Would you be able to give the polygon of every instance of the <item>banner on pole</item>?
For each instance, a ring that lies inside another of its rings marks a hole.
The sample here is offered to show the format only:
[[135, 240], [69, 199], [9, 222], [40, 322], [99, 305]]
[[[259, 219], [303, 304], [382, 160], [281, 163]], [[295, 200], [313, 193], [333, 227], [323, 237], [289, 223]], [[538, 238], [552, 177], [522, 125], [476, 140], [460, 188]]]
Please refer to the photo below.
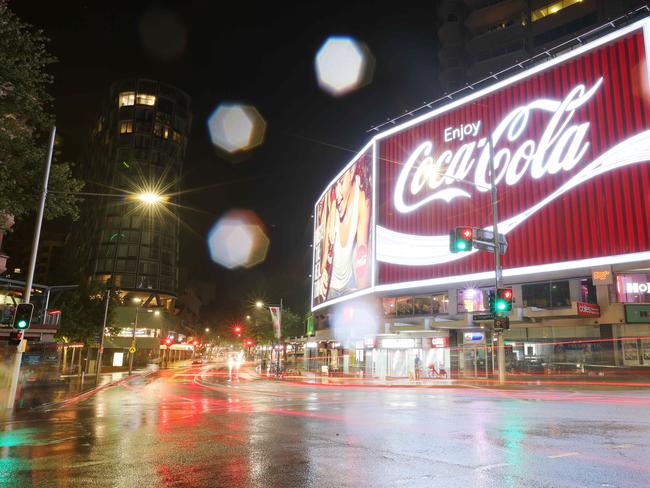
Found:
[[280, 307], [271, 306], [269, 307], [271, 315], [273, 325], [274, 333], [274, 338], [281, 339], [281, 311]]

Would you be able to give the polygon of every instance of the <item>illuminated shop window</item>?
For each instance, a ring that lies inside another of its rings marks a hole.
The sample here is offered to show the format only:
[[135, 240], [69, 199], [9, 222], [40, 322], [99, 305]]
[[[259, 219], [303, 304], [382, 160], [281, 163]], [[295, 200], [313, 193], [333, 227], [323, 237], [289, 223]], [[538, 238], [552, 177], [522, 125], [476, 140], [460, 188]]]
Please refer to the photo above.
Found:
[[617, 301], [623, 303], [650, 303], [650, 274], [640, 273], [618, 274], [616, 277], [616, 291]]
[[488, 310], [488, 293], [491, 289], [487, 289], [466, 288], [468, 289], [458, 290], [458, 313], [473, 312], [482, 312]]
[[135, 103], [139, 105], [146, 105], [151, 106], [155, 105], [156, 100], [155, 96], [150, 94], [138, 93], [136, 97]]
[[563, 0], [559, 1], [553, 2], [541, 8], [537, 9], [532, 12], [531, 18], [533, 22], [534, 22], [548, 16], [556, 13], [568, 7], [577, 3], [581, 3], [583, 0]]
[[119, 94], [119, 107], [127, 106], [131, 106], [135, 104], [135, 92], [131, 91], [127, 92], [123, 92]]
[[122, 120], [124, 121], [120, 121], [120, 134], [125, 134], [134, 132], [133, 131], [133, 121], [131, 120]]

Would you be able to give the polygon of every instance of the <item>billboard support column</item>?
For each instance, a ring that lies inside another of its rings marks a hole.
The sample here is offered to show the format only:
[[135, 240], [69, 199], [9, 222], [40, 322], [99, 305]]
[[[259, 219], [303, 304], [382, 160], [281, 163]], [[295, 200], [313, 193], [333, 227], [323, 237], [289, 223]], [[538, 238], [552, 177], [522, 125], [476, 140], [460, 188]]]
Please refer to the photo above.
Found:
[[[493, 228], [494, 257], [495, 277], [495, 294], [497, 289], [501, 288], [502, 280], [502, 273], [500, 257], [501, 251], [499, 244], [498, 219], [497, 200], [496, 171], [494, 157], [494, 152], [492, 132], [490, 127], [489, 133], [490, 177], [490, 191]], [[500, 385], [505, 382], [505, 351], [504, 347], [503, 330], [495, 331], [497, 335], [497, 349], [498, 377]]]

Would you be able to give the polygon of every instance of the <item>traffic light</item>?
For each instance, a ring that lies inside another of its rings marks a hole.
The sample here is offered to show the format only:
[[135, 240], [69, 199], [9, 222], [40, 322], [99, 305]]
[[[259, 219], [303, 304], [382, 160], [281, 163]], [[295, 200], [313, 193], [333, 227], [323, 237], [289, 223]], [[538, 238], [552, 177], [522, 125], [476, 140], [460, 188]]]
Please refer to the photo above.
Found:
[[171, 338], [167, 337], [165, 340], [165, 344], [168, 346], [170, 346], [172, 344], [173, 340]]
[[247, 345], [245, 346], [251, 347], [253, 345], [253, 341], [249, 339], [250, 340], [247, 340], [245, 344]]
[[513, 293], [511, 288], [500, 288], [496, 290], [495, 307], [495, 312], [510, 312], [512, 309], [513, 297]]
[[240, 334], [242, 330], [242, 327], [239, 325], [235, 325], [237, 326], [234, 326], [233, 330], [235, 334]]
[[16, 329], [28, 329], [33, 315], [34, 305], [30, 303], [23, 303], [18, 305], [17, 305], [13, 320], [12, 327]]
[[9, 341], [9, 345], [20, 345], [21, 340], [24, 338], [24, 331], [22, 330], [16, 330], [18, 331], [14, 331], [10, 332]]
[[450, 231], [450, 252], [455, 253], [459, 252], [463, 252], [472, 250], [473, 244], [473, 229], [470, 227], [458, 227]]

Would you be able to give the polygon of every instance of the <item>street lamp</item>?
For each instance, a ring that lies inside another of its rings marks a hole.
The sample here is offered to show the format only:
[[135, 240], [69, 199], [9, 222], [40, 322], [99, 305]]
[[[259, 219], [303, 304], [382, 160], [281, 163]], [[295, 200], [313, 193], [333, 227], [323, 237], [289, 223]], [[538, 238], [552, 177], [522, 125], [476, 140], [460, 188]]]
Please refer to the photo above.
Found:
[[150, 205], [154, 205], [163, 202], [165, 199], [165, 197], [159, 194], [152, 192], [144, 192], [135, 194], [134, 198], [142, 202]]
[[[279, 308], [277, 319], [277, 327], [275, 321], [276, 319], [272, 316], [273, 321], [274, 333], [275, 337], [277, 340], [277, 346], [280, 346], [281, 340], [281, 323], [283, 307], [283, 301], [281, 297], [279, 305], [269, 304], [265, 305], [263, 301], [259, 300], [255, 303], [256, 307], [260, 309], [263, 308]], [[274, 348], [276, 351], [276, 376], [279, 375], [280, 363], [280, 348]]]

